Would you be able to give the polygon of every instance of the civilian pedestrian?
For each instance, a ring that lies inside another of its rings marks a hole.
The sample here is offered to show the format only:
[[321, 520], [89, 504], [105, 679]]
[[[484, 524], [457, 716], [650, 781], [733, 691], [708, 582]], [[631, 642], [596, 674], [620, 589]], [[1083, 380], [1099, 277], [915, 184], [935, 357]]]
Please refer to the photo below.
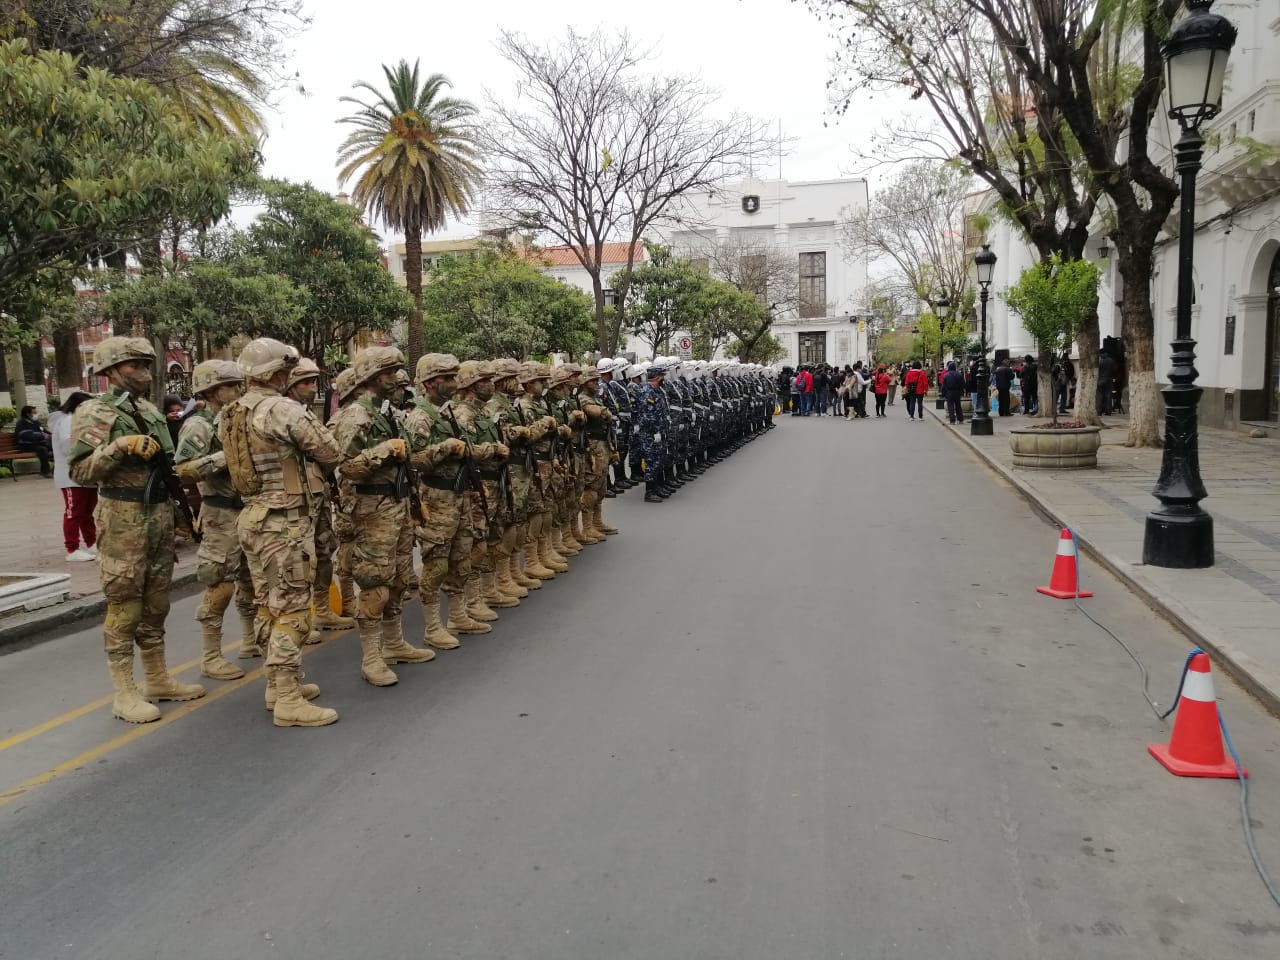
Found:
[[1116, 364], [1115, 360], [1109, 353], [1100, 353], [1099, 363], [1097, 393], [1097, 405], [1098, 413], [1102, 415], [1109, 415], [1112, 411], [1112, 390]]
[[873, 388], [875, 399], [876, 417], [886, 417], [886, 406], [890, 387], [893, 378], [888, 374], [884, 365], [879, 365], [873, 380]]
[[1009, 416], [1011, 412], [1011, 388], [1014, 378], [1014, 373], [1008, 362], [1008, 358], [1001, 358], [993, 377], [998, 399], [998, 415], [1002, 417]]
[[15, 425], [14, 431], [16, 448], [21, 451], [35, 453], [39, 459], [42, 477], [49, 478], [53, 476], [52, 464], [53, 456], [49, 432], [39, 423], [34, 406], [27, 405], [21, 408], [20, 415]]
[[48, 420], [53, 456], [53, 478], [62, 495], [64, 506], [62, 525], [67, 562], [81, 562], [97, 560], [96, 532], [93, 514], [97, 504], [98, 496], [96, 488], [81, 486], [69, 477], [69, 457], [72, 414], [84, 402], [90, 399], [90, 395], [80, 391], [72, 392], [58, 409], [51, 413]]
[[1020, 372], [1021, 389], [1025, 415], [1033, 416], [1039, 413], [1038, 383], [1038, 365], [1032, 355], [1026, 355]]
[[923, 420], [923, 401], [928, 392], [929, 386], [928, 375], [922, 368], [921, 362], [917, 360], [912, 362], [910, 367], [905, 376], [905, 392], [907, 399], [907, 410], [909, 419], [915, 419], [918, 412], [919, 419]]
[[959, 371], [957, 363], [953, 360], [948, 362], [941, 383], [941, 391], [946, 403], [948, 423], [963, 423], [964, 419], [962, 411], [961, 400], [966, 389], [966, 379], [964, 374]]

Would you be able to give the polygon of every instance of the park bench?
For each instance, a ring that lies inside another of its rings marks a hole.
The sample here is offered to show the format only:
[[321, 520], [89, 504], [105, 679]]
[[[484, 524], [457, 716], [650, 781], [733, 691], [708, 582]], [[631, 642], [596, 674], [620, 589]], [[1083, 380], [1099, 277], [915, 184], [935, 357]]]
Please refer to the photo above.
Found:
[[19, 460], [38, 459], [37, 453], [17, 449], [17, 437], [11, 432], [0, 432], [0, 465], [8, 466], [12, 472], [12, 478], [16, 483], [17, 473], [13, 468], [13, 461]]

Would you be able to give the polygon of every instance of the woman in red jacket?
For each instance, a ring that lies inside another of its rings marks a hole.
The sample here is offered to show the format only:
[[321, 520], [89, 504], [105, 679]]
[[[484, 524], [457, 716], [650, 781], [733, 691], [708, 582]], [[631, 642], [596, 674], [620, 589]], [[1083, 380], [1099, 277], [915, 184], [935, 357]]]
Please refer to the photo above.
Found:
[[873, 388], [875, 396], [876, 417], [886, 417], [885, 409], [892, 378], [887, 372], [884, 365], [879, 365], [873, 381]]
[[923, 398], [927, 395], [929, 388], [928, 374], [921, 367], [920, 361], [913, 361], [905, 379], [905, 384], [907, 399], [907, 408], [909, 419], [915, 419], [917, 411], [921, 420], [923, 419]]

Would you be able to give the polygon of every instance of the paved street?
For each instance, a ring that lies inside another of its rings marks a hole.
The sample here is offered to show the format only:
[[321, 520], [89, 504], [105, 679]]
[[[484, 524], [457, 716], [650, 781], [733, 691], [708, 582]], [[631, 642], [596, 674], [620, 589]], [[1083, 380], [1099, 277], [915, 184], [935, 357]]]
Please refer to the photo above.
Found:
[[[495, 631], [423, 665], [398, 667], [400, 685], [378, 690], [360, 681], [355, 636], [338, 636], [307, 656], [307, 671], [342, 721], [318, 730], [272, 728], [257, 677], [217, 686], [214, 698], [164, 707], [164, 722], [132, 728], [111, 719], [100, 635], [95, 626], [0, 658], [0, 958], [138, 960], [161, 958], [640, 960], [806, 960], [810, 958], [1274, 958], [1280, 950], [1280, 921], [1247, 856], [1238, 822], [1236, 782], [1174, 779], [1146, 755], [1146, 744], [1169, 736], [1142, 699], [1138, 672], [1123, 651], [1072, 606], [1034, 593], [1048, 579], [1059, 532], [933, 421], [907, 422], [900, 403], [887, 420], [790, 419], [659, 506], [631, 492], [605, 510], [623, 534], [586, 551], [566, 574], [503, 616]], [[1252, 777], [1254, 830], [1272, 873], [1280, 873], [1280, 756], [1275, 721], [1219, 671], [1216, 694]], [[1106, 573], [1086, 563], [1087, 605], [1147, 663], [1156, 700], [1170, 701], [1189, 643]], [[190, 597], [171, 612], [171, 663], [191, 662], [197, 650]]]

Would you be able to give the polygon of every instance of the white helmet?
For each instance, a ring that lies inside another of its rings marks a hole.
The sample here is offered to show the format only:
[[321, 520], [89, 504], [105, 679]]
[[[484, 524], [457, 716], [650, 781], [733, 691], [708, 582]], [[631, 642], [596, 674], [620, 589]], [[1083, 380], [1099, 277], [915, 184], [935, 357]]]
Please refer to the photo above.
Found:
[[614, 359], [613, 363], [612, 372], [617, 373], [623, 372], [631, 366], [631, 362], [624, 357]]
[[602, 374], [613, 371], [615, 363], [615, 360], [611, 358], [604, 358], [602, 357], [596, 362], [595, 367], [598, 373]]

